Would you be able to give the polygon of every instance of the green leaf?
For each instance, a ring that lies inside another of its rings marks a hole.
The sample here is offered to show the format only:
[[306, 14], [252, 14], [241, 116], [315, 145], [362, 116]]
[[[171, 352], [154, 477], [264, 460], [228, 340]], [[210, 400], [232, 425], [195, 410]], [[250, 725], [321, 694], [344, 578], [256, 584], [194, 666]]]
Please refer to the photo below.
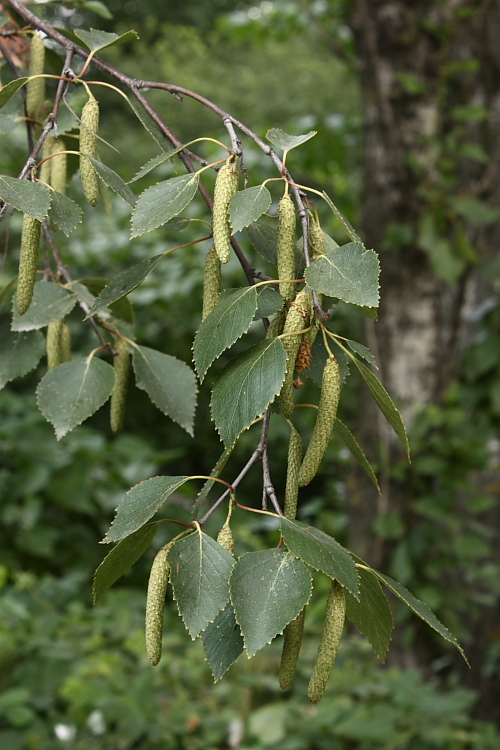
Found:
[[249, 427], [252, 421], [263, 413], [281, 389], [286, 369], [286, 355], [280, 339], [267, 339], [249, 349], [234, 360], [226, 367], [213, 388], [211, 404], [212, 417], [223, 442], [227, 447], [231, 447], [243, 430]]
[[83, 213], [80, 207], [72, 200], [63, 194], [51, 189], [51, 195], [52, 201], [49, 213], [49, 218], [58, 225], [68, 238], [71, 233], [81, 222]]
[[[0, 135], [5, 135], [11, 133], [17, 126], [21, 124], [21, 118], [17, 118], [15, 115], [3, 114], [0, 117]], [[1, 97], [1, 91], [0, 94]]]
[[235, 233], [252, 224], [264, 213], [265, 213], [271, 204], [271, 196], [264, 184], [237, 192], [231, 199], [229, 207], [229, 212], [233, 233]]
[[145, 390], [152, 402], [166, 415], [176, 422], [192, 436], [197, 394], [196, 378], [192, 370], [184, 363], [174, 357], [146, 347], [136, 345], [133, 349], [133, 362], [136, 378], [136, 383], [138, 388]]
[[42, 221], [47, 217], [49, 211], [51, 199], [51, 192], [48, 187], [38, 182], [33, 182], [19, 179], [3, 175], [0, 175], [0, 198], [13, 207], [25, 213], [27, 213]]
[[11, 298], [17, 284], [17, 277], [13, 277], [0, 291], [0, 308], [2, 308], [7, 302]]
[[139, 197], [132, 218], [132, 238], [136, 237], [161, 226], [180, 213], [193, 199], [198, 188], [199, 174], [188, 174], [166, 180], [146, 189]]
[[40, 382], [37, 389], [38, 406], [47, 420], [53, 425], [58, 440], [84, 421], [102, 406], [109, 397], [113, 389], [115, 378], [113, 367], [92, 355], [84, 359], [76, 359], [60, 365], [47, 373]]
[[354, 436], [343, 422], [337, 418], [335, 422], [334, 429], [343, 441], [353, 456], [371, 479], [380, 495], [380, 489], [377, 478], [372, 467]]
[[129, 183], [130, 184], [140, 179], [148, 174], [153, 170], [167, 161], [186, 147], [184, 143], [182, 146], [162, 153], [152, 158], [144, 165], [139, 170]]
[[23, 87], [28, 81], [28, 77], [22, 77], [9, 82], [0, 91], [0, 109], [9, 101], [11, 97], [15, 95], [19, 89]]
[[438, 226], [434, 213], [428, 211], [423, 213], [420, 220], [418, 232], [418, 245], [428, 254], [430, 262], [435, 273], [446, 281], [451, 284], [456, 283], [461, 277], [467, 266], [467, 260], [463, 257], [446, 237], [444, 237]]
[[353, 356], [352, 360], [361, 374], [380, 409], [395, 431], [405, 449], [410, 461], [410, 449], [406, 429], [400, 414], [393, 401], [378, 379], [368, 367]]
[[83, 4], [83, 8], [92, 12], [107, 20], [111, 20], [113, 17], [108, 8], [103, 3], [98, 0], [84, 0]]
[[329, 253], [339, 248], [339, 244], [329, 235], [325, 232], [323, 230], [323, 234], [325, 242], [325, 253]]
[[150, 524], [141, 528], [118, 543], [104, 559], [94, 573], [92, 589], [94, 605], [111, 586], [132, 567], [148, 548], [152, 542], [157, 530], [157, 524]]
[[19, 333], [11, 332], [8, 328], [8, 323], [0, 325], [0, 389], [4, 387], [6, 383], [18, 377], [23, 376], [35, 368], [45, 352], [45, 340], [39, 332]]
[[260, 222], [257, 222], [247, 227], [245, 231], [251, 243], [260, 255], [274, 265], [277, 265], [277, 231], [275, 226], [269, 226]]
[[317, 134], [317, 131], [311, 131], [306, 134], [298, 136], [289, 135], [282, 130], [277, 128], [272, 128], [266, 132], [266, 139], [274, 145], [286, 151], [288, 151], [299, 146], [313, 137]]
[[103, 181], [107, 187], [111, 189], [133, 207], [136, 205], [136, 197], [130, 188], [118, 174], [108, 166], [89, 156], [89, 158], [99, 176]]
[[[207, 479], [202, 489], [198, 494], [192, 512], [192, 518], [196, 519], [200, 510], [210, 491], [215, 483], [214, 479]], [[218, 477], [220, 473], [226, 464], [228, 459], [232, 452], [232, 448], [230, 449], [225, 449], [218, 460], [215, 466], [210, 473], [210, 477]]]
[[[71, 287], [80, 300], [84, 301], [90, 308], [94, 303], [96, 298], [105, 288], [108, 284], [108, 279], [97, 277], [87, 278], [72, 282]], [[120, 297], [116, 302], [112, 302], [109, 306], [109, 311], [112, 317], [131, 324], [134, 324], [134, 313], [132, 305], [128, 297]]]
[[470, 196], [451, 196], [448, 200], [458, 214], [464, 218], [468, 222], [475, 227], [487, 225], [497, 221], [500, 217], [500, 208], [489, 205], [486, 201]]
[[346, 591], [346, 615], [362, 634], [364, 634], [381, 661], [385, 663], [385, 658], [388, 651], [394, 625], [391, 611], [386, 597], [379, 582], [373, 573], [363, 568], [358, 568], [360, 583], [360, 598], [358, 602], [350, 593]]
[[217, 616], [213, 622], [209, 624], [201, 636], [206, 657], [212, 669], [214, 682], [218, 682], [229, 668], [243, 652], [243, 638], [236, 620], [233, 606], [230, 602]]
[[278, 292], [269, 286], [258, 289], [257, 310], [254, 316], [254, 320], [259, 320], [265, 317], [269, 317], [281, 310], [284, 304], [284, 300]]
[[353, 242], [363, 244], [359, 236], [354, 229], [350, 223], [343, 215], [335, 205], [330, 198], [327, 193], [323, 191], [322, 195], [336, 217], [340, 222], [349, 237]]
[[311, 576], [304, 564], [293, 555], [283, 549], [269, 549], [245, 554], [235, 563], [230, 580], [231, 598], [239, 625], [243, 635], [245, 647], [248, 657], [252, 656], [259, 650], [272, 641], [276, 635], [281, 634], [288, 623], [295, 618], [309, 600], [312, 588]]
[[313, 568], [321, 571], [331, 578], [335, 579], [355, 597], [359, 597], [358, 571], [351, 554], [332, 537], [318, 529], [302, 522], [281, 518], [281, 532], [288, 549]]
[[464, 652], [458, 641], [450, 632], [436, 617], [427, 604], [413, 596], [406, 588], [396, 581], [376, 570], [370, 568], [370, 571], [380, 580], [402, 601], [418, 616], [445, 639], [457, 648], [466, 662], [468, 662]]
[[105, 308], [109, 306], [129, 293], [143, 282], [146, 277], [152, 272], [164, 255], [161, 254], [145, 260], [119, 273], [99, 294], [92, 305], [86, 318], [87, 319]]
[[372, 250], [365, 250], [361, 243], [353, 242], [344, 245], [319, 257], [305, 270], [305, 277], [308, 285], [317, 291], [343, 300], [348, 303], [370, 307], [377, 307], [379, 303], [379, 280], [380, 266], [376, 253]]
[[145, 525], [156, 513], [176, 489], [189, 480], [189, 476], [157, 476], [144, 481], [133, 487], [128, 491], [116, 510], [116, 515], [102, 543], [108, 543], [117, 541], [132, 534]]
[[205, 319], [201, 324], [196, 334], [193, 345], [193, 358], [201, 383], [212, 362], [224, 351], [235, 343], [243, 334], [247, 332], [253, 320], [257, 304], [257, 291], [254, 286], [231, 290], [226, 290], [220, 295], [215, 308]]
[[120, 35], [99, 30], [93, 29], [89, 31], [79, 29], [75, 29], [74, 33], [88, 49], [95, 53], [99, 50], [119, 44], [129, 42], [139, 38], [137, 32], [130, 30]]
[[180, 614], [193, 640], [214, 620], [216, 616], [225, 606], [229, 599], [229, 577], [234, 561], [231, 554], [198, 528], [196, 532], [182, 538], [173, 544], [168, 554], [168, 558], [171, 568], [170, 578]]
[[339, 343], [346, 344], [354, 352], [370, 363], [372, 365], [378, 368], [375, 357], [369, 349], [365, 346], [355, 341], [342, 338]]
[[55, 283], [40, 281], [35, 284], [32, 301], [28, 311], [20, 317], [14, 304], [12, 324], [12, 331], [25, 331], [39, 329], [61, 319], [71, 311], [77, 302], [77, 296]]
[[147, 114], [139, 103], [134, 99], [129, 99], [128, 101], [134, 113], [145, 129], [151, 136], [162, 151], [167, 152], [171, 151], [171, 145], [172, 145], [151, 117]]

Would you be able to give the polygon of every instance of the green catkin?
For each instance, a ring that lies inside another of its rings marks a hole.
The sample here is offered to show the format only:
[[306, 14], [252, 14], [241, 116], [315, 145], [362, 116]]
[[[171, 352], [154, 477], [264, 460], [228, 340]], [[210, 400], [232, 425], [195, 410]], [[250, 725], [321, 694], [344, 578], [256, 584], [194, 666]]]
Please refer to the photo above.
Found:
[[130, 352], [126, 341], [122, 338], [118, 338], [115, 344], [117, 354], [114, 358], [115, 383], [111, 397], [110, 408], [110, 420], [111, 428], [114, 433], [120, 432], [123, 428], [125, 417], [126, 398], [130, 366]]
[[61, 363], [67, 362], [71, 360], [71, 333], [68, 325], [65, 321], [62, 326], [61, 337]]
[[311, 261], [313, 261], [321, 255], [325, 255], [325, 241], [323, 232], [319, 223], [312, 216], [309, 226], [309, 235], [310, 257]]
[[312, 674], [309, 684], [308, 695], [311, 702], [318, 703], [323, 696], [338, 650], [344, 625], [346, 608], [346, 601], [344, 589], [337, 581], [333, 581], [327, 601], [323, 631]]
[[63, 318], [48, 325], [47, 330], [46, 343], [47, 365], [48, 370], [52, 370], [63, 362], [63, 329], [64, 323]]
[[34, 217], [28, 214], [24, 214], [22, 230], [21, 243], [17, 289], [17, 308], [19, 315], [23, 315], [28, 309], [31, 303], [35, 283], [40, 242], [41, 222]]
[[311, 439], [302, 463], [299, 474], [299, 486], [304, 486], [310, 483], [316, 474], [329, 442], [335, 422], [340, 395], [340, 372], [338, 363], [334, 356], [330, 356], [327, 360], [323, 373], [321, 392], [316, 421]]
[[[282, 689], [287, 689], [292, 683], [302, 641], [306, 607], [304, 607], [296, 618], [287, 625], [284, 631], [284, 637], [279, 674], [279, 684]], [[300, 435], [292, 424], [288, 452], [286, 487], [285, 492], [284, 517], [290, 520], [295, 520], [299, 487], [298, 482], [298, 475], [302, 458], [302, 443]]]
[[281, 310], [271, 322], [267, 331], [266, 337], [269, 338], [276, 337], [282, 334], [287, 315], [287, 310], [285, 306]]
[[48, 136], [45, 141], [43, 147], [42, 154], [42, 158], [47, 160], [43, 162], [40, 172], [39, 176], [41, 181], [47, 184], [51, 185], [51, 176], [53, 159], [47, 159], [51, 155], [53, 148], [53, 143], [55, 140], [54, 136]]
[[215, 309], [221, 289], [221, 262], [213, 246], [208, 252], [205, 260], [203, 288], [203, 300], [202, 321]]
[[284, 508], [284, 517], [294, 521], [296, 514], [299, 488], [298, 479], [302, 458], [302, 442], [300, 434], [292, 424], [289, 443], [287, 462], [287, 471]]
[[88, 157], [97, 159], [97, 135], [99, 123], [99, 106], [95, 98], [90, 98], [84, 106], [81, 115], [81, 121], [79, 147], [80, 153], [80, 172], [82, 184], [85, 196], [90, 205], [96, 207], [99, 197], [99, 179], [96, 171]]
[[[281, 412], [286, 418], [290, 418], [294, 408], [293, 389], [293, 381], [294, 367], [302, 335], [286, 335], [281, 340], [287, 356], [287, 368], [284, 381], [280, 392], [279, 399]], [[308, 327], [312, 311], [312, 297], [306, 290], [302, 290], [291, 304], [290, 308], [288, 312], [283, 330], [283, 334], [290, 334]]]
[[65, 151], [65, 145], [62, 140], [53, 139], [51, 154], [59, 154], [48, 161], [51, 165], [50, 179], [50, 183], [52, 187], [56, 192], [64, 194], [66, 193], [67, 178], [67, 157], [66, 153], [58, 153]]
[[217, 537], [217, 543], [233, 555], [234, 555], [234, 550], [235, 544], [234, 535], [227, 521], [220, 530]]
[[[26, 104], [28, 116], [36, 120], [44, 101], [45, 97], [45, 78], [37, 78], [27, 82], [27, 97]], [[44, 71], [45, 53], [45, 47], [42, 38], [35, 32], [31, 38], [30, 51], [29, 76], [42, 75]]]
[[145, 634], [147, 655], [152, 665], [156, 666], [161, 659], [164, 612], [166, 591], [168, 586], [169, 568], [167, 559], [169, 544], [159, 550], [153, 562], [149, 579], [147, 595], [145, 625]]
[[238, 172], [237, 165], [233, 163], [227, 163], [222, 166], [217, 175], [214, 191], [213, 212], [213, 239], [215, 251], [219, 258], [221, 263], [225, 264], [229, 261], [231, 248], [231, 229], [228, 210], [231, 197], [238, 191]]
[[287, 625], [284, 631], [284, 637], [283, 648], [280, 662], [279, 679], [280, 688], [284, 690], [289, 688], [293, 680], [302, 642], [306, 608], [305, 606], [296, 618]]
[[[295, 208], [291, 197], [287, 194], [281, 198], [278, 208], [277, 237], [277, 266], [279, 279], [294, 279], [296, 275], [295, 262], [295, 238], [296, 216]], [[292, 282], [280, 282], [279, 287], [279, 292], [286, 302], [290, 303], [295, 298], [296, 292], [296, 284]]]

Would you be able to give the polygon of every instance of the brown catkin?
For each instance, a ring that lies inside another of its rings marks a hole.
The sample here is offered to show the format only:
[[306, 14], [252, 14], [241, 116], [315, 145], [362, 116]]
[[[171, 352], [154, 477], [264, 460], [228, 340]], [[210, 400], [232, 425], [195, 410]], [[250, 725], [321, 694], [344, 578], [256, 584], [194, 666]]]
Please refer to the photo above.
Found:
[[[285, 335], [281, 340], [287, 356], [287, 368], [284, 381], [280, 392], [279, 399], [281, 412], [286, 418], [290, 418], [294, 408], [293, 391], [293, 381], [294, 367], [302, 335], [301, 333], [296, 335]], [[288, 312], [283, 330], [283, 334], [291, 334], [296, 331], [300, 331], [308, 326], [312, 311], [312, 297], [305, 289], [300, 292], [292, 303]]]
[[290, 687], [293, 680], [302, 642], [306, 608], [305, 606], [296, 618], [287, 625], [284, 631], [284, 640], [280, 663], [279, 678], [280, 687], [284, 690]]
[[205, 260], [203, 288], [203, 300], [202, 321], [215, 309], [221, 288], [221, 262], [213, 246], [208, 252]]
[[19, 315], [23, 315], [28, 309], [31, 303], [35, 283], [40, 242], [41, 222], [34, 217], [28, 214], [24, 214], [22, 230], [19, 267], [17, 289], [17, 308]]
[[213, 240], [215, 250], [222, 264], [229, 262], [231, 246], [230, 242], [231, 236], [231, 231], [228, 208], [231, 197], [238, 191], [238, 171], [236, 163], [227, 163], [222, 166], [217, 175], [214, 191], [213, 212]]
[[115, 344], [117, 354], [114, 359], [115, 383], [111, 397], [110, 408], [110, 420], [111, 428], [114, 433], [120, 432], [123, 428], [125, 417], [126, 398], [130, 366], [130, 352], [126, 341], [122, 338], [118, 338]]
[[308, 695], [311, 702], [318, 703], [323, 696], [330, 673], [335, 661], [342, 634], [345, 619], [346, 605], [345, 593], [343, 588], [337, 581], [333, 581], [327, 601], [323, 631], [309, 684]]
[[307, 334], [304, 334], [300, 343], [295, 363], [295, 370], [299, 373], [310, 368], [311, 360], [311, 342], [309, 337], [307, 337]]
[[88, 157], [97, 159], [97, 135], [99, 124], [99, 106], [95, 98], [90, 98], [84, 106], [81, 115], [81, 121], [79, 147], [80, 153], [80, 172], [82, 184], [85, 196], [90, 205], [96, 206], [99, 198], [99, 179], [96, 171]]
[[235, 544], [234, 535], [227, 521], [220, 530], [217, 537], [217, 543], [233, 555], [234, 555], [234, 550]]
[[[27, 99], [26, 104], [28, 116], [31, 118], [36, 119], [44, 102], [45, 96], [45, 78], [37, 78], [27, 82]], [[42, 38], [35, 32], [31, 38], [30, 49], [30, 53], [29, 76], [41, 75], [44, 71], [45, 51], [45, 47]]]
[[340, 372], [338, 363], [334, 356], [330, 356], [327, 360], [323, 373], [321, 392], [316, 420], [312, 436], [302, 463], [299, 474], [299, 486], [304, 486], [310, 483], [316, 474], [329, 442], [335, 422], [340, 395]]
[[321, 255], [325, 255], [325, 241], [323, 232], [319, 223], [318, 223], [313, 216], [309, 224], [309, 234], [310, 256], [312, 262]]
[[166, 592], [168, 584], [169, 568], [167, 559], [169, 544], [159, 550], [153, 562], [150, 574], [147, 593], [145, 628], [146, 650], [151, 663], [154, 667], [160, 662], [162, 647], [163, 624]]
[[[296, 275], [295, 262], [295, 238], [296, 216], [295, 208], [291, 197], [287, 194], [281, 198], [278, 208], [277, 237], [277, 267], [279, 279], [294, 279]], [[281, 281], [279, 285], [279, 292], [286, 302], [291, 302], [295, 298], [296, 292], [296, 283]]]
[[48, 370], [52, 370], [63, 362], [63, 353], [62, 349], [63, 345], [63, 341], [62, 339], [64, 322], [62, 318], [60, 320], [50, 323], [47, 328], [46, 344], [47, 364]]

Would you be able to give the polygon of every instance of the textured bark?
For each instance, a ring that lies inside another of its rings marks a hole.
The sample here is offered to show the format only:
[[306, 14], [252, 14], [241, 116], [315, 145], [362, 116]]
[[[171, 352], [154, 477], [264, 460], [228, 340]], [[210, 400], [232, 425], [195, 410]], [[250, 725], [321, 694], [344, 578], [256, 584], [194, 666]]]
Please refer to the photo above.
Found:
[[[367, 324], [368, 344], [377, 349], [383, 383], [399, 405], [408, 428], [420, 407], [438, 402], [454, 374], [459, 352], [467, 340], [467, 315], [491, 290], [470, 264], [453, 285], [439, 278], [419, 242], [419, 226], [424, 213], [439, 210], [439, 201], [445, 201], [440, 228], [443, 237], [452, 241], [458, 220], [480, 258], [496, 252], [500, 241], [500, 222], [476, 228], [453, 214], [446, 200], [454, 195], [476, 197], [497, 208], [500, 204], [500, 139], [500, 3], [494, 2], [447, 0], [436, 4], [435, 0], [352, 0], [350, 21], [359, 60], [364, 122], [364, 190], [361, 225], [368, 246], [381, 252], [382, 304], [377, 325]], [[365, 479], [357, 473], [350, 479], [351, 547], [375, 565], [383, 565], [388, 550], [370, 534], [376, 513], [397, 508], [404, 518], [411, 516], [411, 489], [391, 480], [385, 468], [399, 451], [393, 434], [381, 422], [373, 406], [362, 404], [362, 438], [364, 446], [382, 446], [380, 453], [371, 456], [382, 463], [382, 497], [377, 500]], [[482, 106], [488, 111], [487, 118], [458, 124], [452, 113], [457, 106]], [[461, 155], [460, 146], [467, 141], [480, 145], [489, 157], [486, 165]], [[475, 626], [475, 643], [487, 644], [494, 632], [487, 617]], [[423, 666], [430, 664], [432, 646], [424, 641], [412, 654], [413, 661]], [[443, 146], [453, 133], [457, 139], [455, 157], [448, 166], [443, 161]], [[485, 695], [478, 712], [492, 719], [496, 703]], [[404, 224], [406, 232], [400, 246], [391, 237]], [[474, 58], [476, 66], [458, 68], [458, 64]], [[486, 645], [473, 654], [480, 664]], [[479, 670], [469, 678], [479, 688]], [[490, 694], [498, 696], [499, 684], [490, 685]]]

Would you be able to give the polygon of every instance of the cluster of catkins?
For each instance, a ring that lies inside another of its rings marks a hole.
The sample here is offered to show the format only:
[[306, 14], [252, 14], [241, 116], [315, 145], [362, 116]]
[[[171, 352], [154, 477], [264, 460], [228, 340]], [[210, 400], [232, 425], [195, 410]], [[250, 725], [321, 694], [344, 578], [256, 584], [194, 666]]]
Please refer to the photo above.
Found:
[[[268, 336], [280, 336], [287, 356], [286, 375], [278, 398], [281, 413], [288, 421], [291, 429], [288, 456], [284, 512], [285, 517], [294, 520], [296, 513], [299, 487], [309, 484], [316, 474], [329, 442], [335, 421], [340, 393], [340, 374], [338, 362], [332, 354], [328, 357], [324, 367], [320, 399], [313, 433], [304, 456], [301, 437], [290, 420], [294, 409], [294, 371], [301, 372], [310, 366], [311, 348], [318, 329], [314, 324], [314, 312], [311, 292], [306, 287], [297, 293], [295, 254], [296, 211], [288, 191], [280, 200], [278, 210], [277, 249], [279, 291], [285, 302], [284, 309], [270, 325]], [[236, 163], [230, 158], [219, 171], [215, 184], [213, 214], [213, 246], [207, 253], [204, 273], [203, 320], [214, 310], [221, 288], [221, 265], [230, 259], [231, 233], [229, 217], [229, 202], [238, 189], [238, 172]], [[332, 581], [326, 607], [323, 631], [309, 686], [309, 699], [316, 704], [322, 697], [337, 653], [344, 625], [346, 603], [344, 589], [337, 581]], [[146, 614], [146, 642], [148, 655], [153, 666], [159, 663], [161, 652], [164, 605], [169, 576], [168, 544], [159, 551], [152, 566], [148, 590]], [[285, 628], [279, 678], [280, 686], [286, 690], [292, 682], [301, 646], [306, 607]], [[315, 217], [310, 218], [310, 243], [312, 259], [324, 253], [324, 235]], [[227, 519], [217, 538], [219, 544], [234, 554], [234, 538]]]

